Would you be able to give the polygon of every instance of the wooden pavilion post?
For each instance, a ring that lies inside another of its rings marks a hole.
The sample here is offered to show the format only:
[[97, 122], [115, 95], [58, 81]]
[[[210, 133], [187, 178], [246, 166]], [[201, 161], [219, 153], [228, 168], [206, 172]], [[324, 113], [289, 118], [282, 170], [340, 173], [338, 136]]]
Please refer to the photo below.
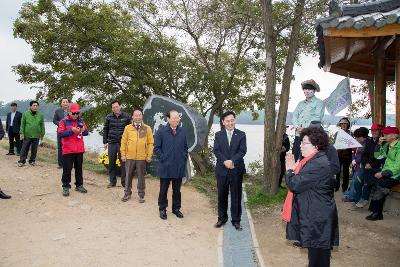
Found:
[[375, 79], [374, 102], [374, 106], [373, 123], [378, 123], [386, 126], [386, 89], [385, 66], [385, 48], [381, 45], [377, 49], [375, 55], [376, 64], [375, 67]]
[[396, 122], [396, 126], [400, 128], [400, 36], [398, 35], [396, 36], [395, 45], [395, 76], [396, 96], [396, 103], [395, 112]]

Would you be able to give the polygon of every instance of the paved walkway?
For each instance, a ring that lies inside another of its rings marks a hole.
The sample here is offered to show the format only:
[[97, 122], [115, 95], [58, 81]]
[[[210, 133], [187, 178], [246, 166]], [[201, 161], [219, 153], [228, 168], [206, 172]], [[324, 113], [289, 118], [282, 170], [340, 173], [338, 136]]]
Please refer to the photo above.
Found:
[[230, 214], [230, 200], [229, 198], [228, 217], [229, 215], [228, 223], [224, 226], [223, 241], [223, 262], [224, 267], [255, 267], [259, 266], [258, 263], [253, 245], [249, 222], [245, 208], [243, 200], [242, 201], [242, 209], [241, 224], [243, 228], [243, 231], [238, 231], [234, 228], [230, 222], [231, 221]]

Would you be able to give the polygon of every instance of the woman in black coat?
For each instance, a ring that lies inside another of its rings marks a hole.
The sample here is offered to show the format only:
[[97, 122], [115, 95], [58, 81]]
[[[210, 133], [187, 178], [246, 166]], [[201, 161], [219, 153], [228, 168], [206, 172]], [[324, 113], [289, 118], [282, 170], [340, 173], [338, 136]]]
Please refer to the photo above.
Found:
[[329, 139], [326, 133], [321, 128], [307, 128], [302, 131], [300, 148], [304, 158], [297, 167], [292, 154], [288, 154], [286, 161], [286, 167], [287, 173], [285, 178], [288, 188], [293, 194], [292, 210], [290, 221], [287, 225], [287, 239], [298, 241], [301, 247], [308, 248], [309, 267], [325, 267], [330, 266], [330, 256], [332, 247], [339, 245], [338, 219], [336, 206], [334, 198], [335, 181], [332, 173], [330, 169], [330, 164], [325, 152], [329, 144]]

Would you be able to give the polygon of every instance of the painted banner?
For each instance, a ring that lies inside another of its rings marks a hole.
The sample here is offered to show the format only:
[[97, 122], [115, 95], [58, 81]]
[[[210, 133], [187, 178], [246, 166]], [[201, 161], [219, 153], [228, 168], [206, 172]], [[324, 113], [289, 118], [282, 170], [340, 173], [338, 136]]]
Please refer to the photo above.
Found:
[[343, 130], [339, 128], [337, 134], [336, 132], [336, 137], [335, 141], [334, 146], [336, 149], [344, 149], [362, 147], [362, 145], [355, 139], [350, 135]]
[[330, 114], [334, 116], [335, 115], [345, 108], [349, 106], [352, 102], [352, 101], [349, 78], [345, 78], [338, 84], [335, 90], [331, 93], [329, 97], [324, 100], [325, 107], [329, 113]]

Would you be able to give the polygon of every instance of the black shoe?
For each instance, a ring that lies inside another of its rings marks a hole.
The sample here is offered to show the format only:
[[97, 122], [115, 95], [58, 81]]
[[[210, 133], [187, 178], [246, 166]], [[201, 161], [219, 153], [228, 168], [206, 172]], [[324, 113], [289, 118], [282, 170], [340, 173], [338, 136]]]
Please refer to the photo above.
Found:
[[77, 191], [81, 193], [87, 193], [87, 190], [81, 185], [77, 187], [76, 186], [75, 191]]
[[294, 241], [292, 245], [295, 247], [297, 247], [301, 248], [302, 247], [300, 243], [301, 242], [296, 241], [295, 242]]
[[69, 187], [63, 187], [62, 193], [64, 197], [65, 197], [69, 196]]
[[6, 194], [2, 191], [0, 189], [0, 199], [9, 199], [12, 197]]
[[116, 186], [116, 184], [109, 183], [107, 186], [107, 188], [117, 187]]
[[15, 155], [15, 153], [14, 152], [10, 152], [5, 155]]
[[219, 228], [223, 226], [227, 221], [228, 220], [218, 220], [216, 224], [214, 226], [215, 228]]
[[31, 166], [35, 166], [37, 164], [34, 162], [29, 162], [30, 167]]
[[381, 214], [376, 213], [372, 213], [372, 214], [366, 217], [366, 219], [372, 221], [383, 220], [383, 215]]
[[160, 213], [160, 217], [162, 220], [166, 220], [167, 219], [167, 215], [166, 210], [160, 210], [159, 213]]
[[177, 210], [174, 210], [171, 212], [177, 216], [175, 217], [182, 218], [184, 217], [180, 210], [178, 208]]
[[243, 229], [240, 224], [241, 223], [232, 223], [232, 224], [237, 231], [242, 231]]

